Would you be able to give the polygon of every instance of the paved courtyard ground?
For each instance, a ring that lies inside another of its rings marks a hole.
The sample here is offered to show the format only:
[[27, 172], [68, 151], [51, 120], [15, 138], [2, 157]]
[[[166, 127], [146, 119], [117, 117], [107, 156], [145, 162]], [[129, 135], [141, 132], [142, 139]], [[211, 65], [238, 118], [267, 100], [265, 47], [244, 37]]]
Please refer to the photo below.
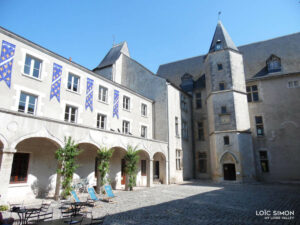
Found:
[[[102, 216], [108, 214], [105, 219], [104, 224], [120, 225], [127, 224], [155, 225], [156, 224], [166, 225], [185, 224], [237, 225], [272, 224], [300, 224], [300, 185], [292, 184], [262, 184], [258, 183], [254, 184], [215, 184], [207, 182], [189, 182], [179, 185], [162, 185], [150, 188], [138, 189], [132, 192], [116, 191], [115, 204], [100, 202], [100, 206], [93, 209], [93, 213], [94, 217]], [[262, 210], [270, 210], [272, 214], [274, 210], [284, 212], [286, 216], [271, 216], [267, 219], [263, 216], [257, 216], [256, 213], [262, 213]], [[54, 203], [55, 208], [55, 217], [59, 217], [58, 204]], [[295, 215], [289, 215], [291, 210]]]

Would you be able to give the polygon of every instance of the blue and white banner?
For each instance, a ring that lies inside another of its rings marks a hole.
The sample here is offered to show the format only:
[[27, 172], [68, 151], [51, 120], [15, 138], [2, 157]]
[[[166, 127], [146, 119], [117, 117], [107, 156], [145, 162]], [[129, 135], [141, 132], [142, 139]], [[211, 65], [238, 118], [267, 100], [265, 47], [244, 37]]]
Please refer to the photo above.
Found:
[[85, 108], [88, 109], [86, 108], [90, 108], [91, 111], [93, 111], [93, 82], [95, 81], [91, 80], [93, 79], [87, 78], [87, 83], [86, 98]]
[[9, 88], [10, 88], [11, 84], [11, 77], [13, 61], [15, 50], [15, 48], [16, 46], [10, 43], [3, 40], [2, 43], [1, 53], [0, 64], [0, 83], [3, 79], [4, 80]]
[[114, 117], [116, 116], [119, 120], [119, 92], [118, 90], [114, 90], [114, 97], [113, 112], [113, 117]]
[[62, 66], [59, 65], [55, 63], [53, 65], [53, 71], [52, 82], [51, 87], [50, 100], [54, 97], [56, 97], [59, 103], [60, 101], [60, 93], [62, 70]]

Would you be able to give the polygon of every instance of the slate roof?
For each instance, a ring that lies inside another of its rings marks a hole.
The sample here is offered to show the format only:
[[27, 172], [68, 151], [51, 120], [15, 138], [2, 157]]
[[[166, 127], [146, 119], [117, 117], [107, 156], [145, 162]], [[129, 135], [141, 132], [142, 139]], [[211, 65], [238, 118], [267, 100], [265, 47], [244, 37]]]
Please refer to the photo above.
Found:
[[223, 50], [224, 49], [232, 49], [238, 51], [237, 47], [236, 47], [228, 33], [225, 28], [221, 22], [222, 21], [218, 21], [218, 22], [213, 38], [212, 42], [210, 46], [209, 52], [214, 52], [215, 50], [215, 46], [218, 40], [220, 42]]
[[[268, 40], [249, 44], [238, 47], [239, 52], [243, 55], [246, 80], [254, 79], [269, 76], [293, 73], [300, 73], [300, 32]], [[179, 88], [181, 83], [181, 78], [186, 72], [193, 76], [195, 81], [204, 74], [204, 67], [203, 65], [206, 54], [161, 65], [158, 67], [157, 75], [167, 79]], [[268, 73], [266, 66], [266, 60], [273, 54], [280, 58], [282, 70], [280, 72], [272, 73]]]
[[129, 56], [129, 52], [127, 44], [127, 42], [123, 42], [117, 45], [113, 46], [100, 63], [94, 70], [100, 69], [103, 68], [110, 66], [114, 64], [121, 54], [122, 53], [128, 56]]

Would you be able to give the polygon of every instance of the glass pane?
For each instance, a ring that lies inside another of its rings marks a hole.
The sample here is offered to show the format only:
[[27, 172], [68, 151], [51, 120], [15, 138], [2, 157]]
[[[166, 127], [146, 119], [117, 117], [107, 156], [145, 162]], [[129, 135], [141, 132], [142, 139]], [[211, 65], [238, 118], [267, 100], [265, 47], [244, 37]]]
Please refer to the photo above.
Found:
[[246, 88], [247, 93], [248, 92], [250, 92], [250, 87], [248, 85]]
[[37, 69], [33, 69], [33, 77], [39, 78], [39, 74], [41, 72]]
[[78, 90], [78, 88], [77, 83], [74, 83], [73, 86], [73, 91], [77, 92]]
[[248, 93], [247, 96], [247, 100], [248, 102], [252, 102], [252, 98], [251, 93]]
[[68, 79], [68, 83], [72, 83], [72, 78], [73, 76], [69, 74]]
[[68, 83], [67, 87], [70, 91], [71, 89], [71, 82], [68, 81]]
[[20, 97], [20, 101], [24, 102], [25, 104], [26, 100], [26, 96], [28, 96], [24, 93], [21, 93]]
[[25, 65], [24, 68], [24, 73], [28, 75], [30, 74], [30, 65], [28, 66], [29, 65]]
[[255, 118], [256, 124], [262, 124], [262, 117], [260, 116], [256, 116]]
[[30, 56], [26, 55], [25, 64], [25, 65], [29, 66], [29, 69], [31, 64], [31, 60], [32, 58]]
[[257, 85], [253, 85], [252, 87], [252, 91], [257, 91]]
[[258, 92], [254, 92], [253, 95], [253, 101], [259, 101]]
[[41, 61], [40, 60], [34, 59], [34, 69], [40, 70], [38, 69], [40, 69]]
[[71, 114], [76, 114], [77, 109], [73, 107], [71, 107]]
[[20, 112], [24, 112], [25, 110], [25, 102], [20, 102], [19, 104], [18, 111]]
[[71, 114], [71, 118], [70, 122], [75, 122], [76, 116], [75, 118], [75, 114]]
[[35, 114], [34, 113], [35, 106], [31, 104], [29, 104], [28, 107], [27, 113], [31, 114]]
[[31, 104], [35, 105], [36, 99], [36, 97], [34, 96], [29, 95], [29, 104]]

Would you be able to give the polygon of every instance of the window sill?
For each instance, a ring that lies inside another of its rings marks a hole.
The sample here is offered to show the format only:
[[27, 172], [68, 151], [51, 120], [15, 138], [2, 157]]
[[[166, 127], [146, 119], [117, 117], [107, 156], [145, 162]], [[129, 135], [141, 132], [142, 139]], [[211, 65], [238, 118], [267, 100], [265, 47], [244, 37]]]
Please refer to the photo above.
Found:
[[124, 111], [131, 112], [129, 109], [122, 108], [123, 110]]
[[259, 101], [252, 101], [250, 102], [246, 101], [249, 103], [260, 103], [264, 101], [261, 100], [257, 100]]
[[23, 76], [37, 81], [42, 82], [42, 79], [34, 77], [33, 76], [22, 73], [21, 72], [22, 76]]
[[69, 89], [66, 89], [66, 91], [79, 95], [81, 95], [81, 93], [73, 91]]
[[109, 105], [108, 102], [102, 101], [98, 99], [98, 103], [99, 102], [103, 104]]

